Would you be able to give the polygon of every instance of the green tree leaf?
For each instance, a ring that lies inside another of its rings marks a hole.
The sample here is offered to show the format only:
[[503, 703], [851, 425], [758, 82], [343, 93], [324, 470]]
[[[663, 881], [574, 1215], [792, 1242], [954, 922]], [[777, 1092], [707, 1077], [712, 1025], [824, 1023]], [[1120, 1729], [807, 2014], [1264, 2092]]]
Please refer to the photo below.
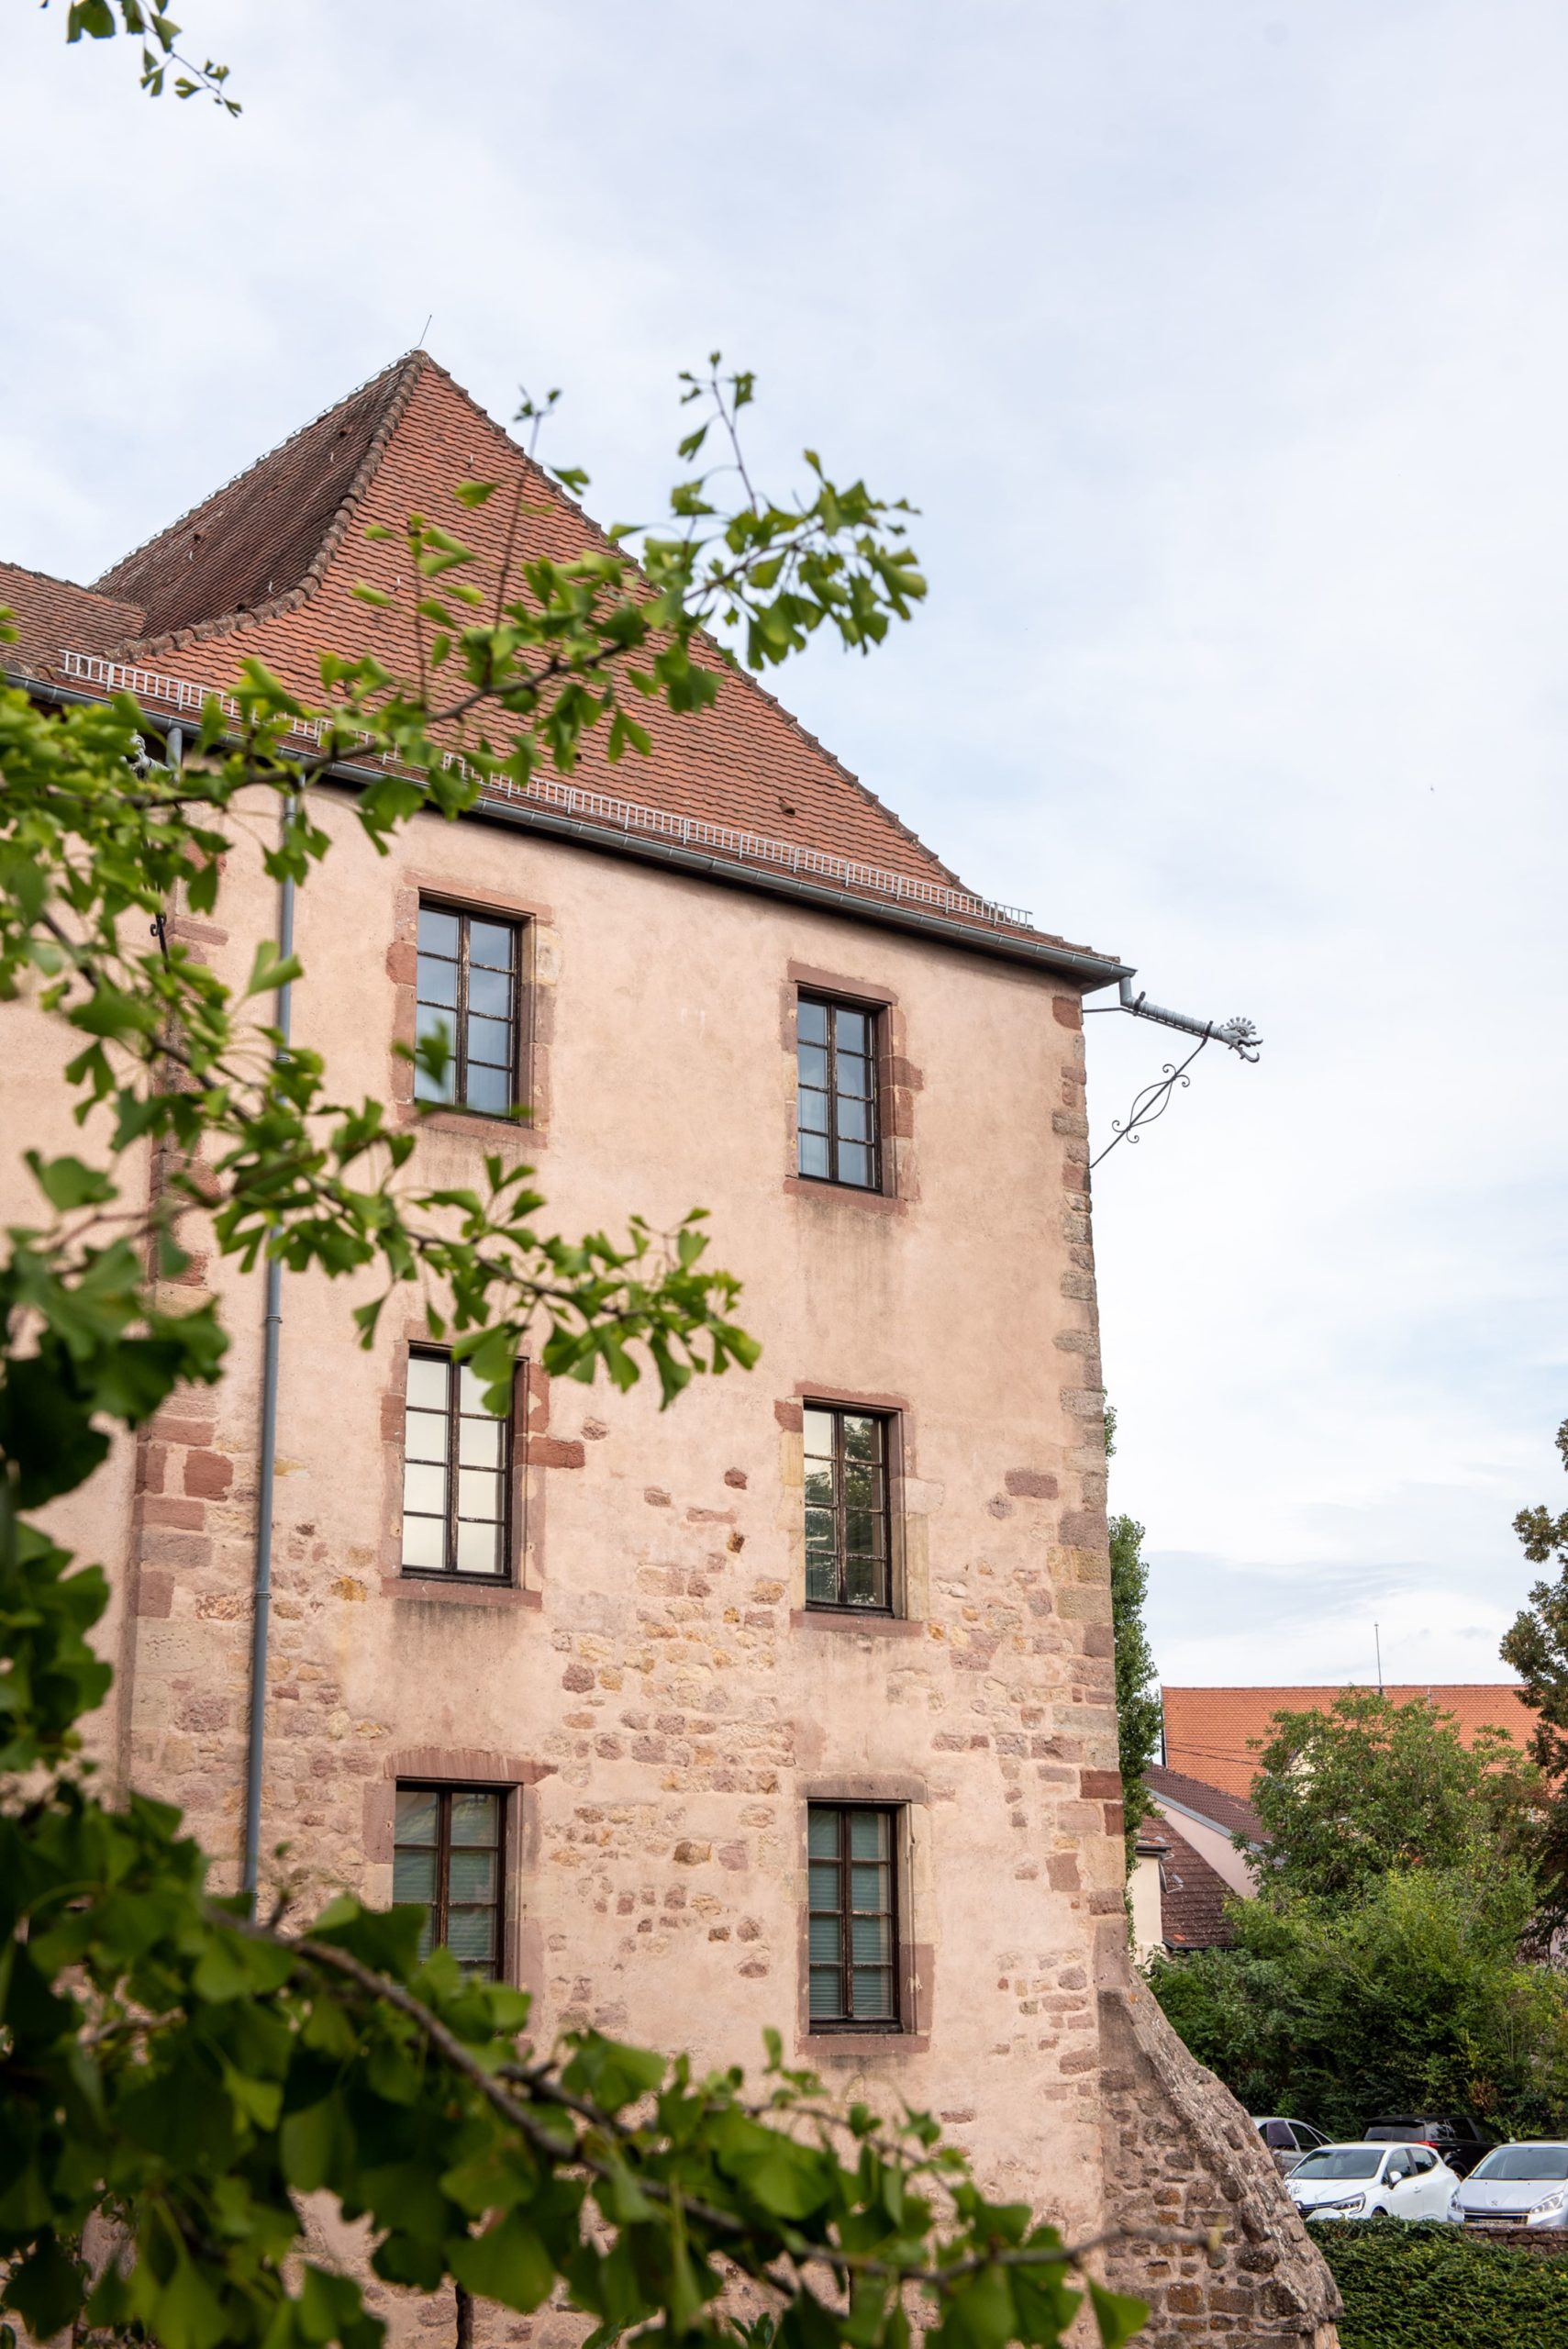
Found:
[[555, 2283], [555, 2267], [539, 2235], [527, 2221], [510, 2213], [478, 2236], [462, 2238], [448, 2245], [449, 2265], [457, 2280], [477, 2295], [528, 2314], [548, 2298]]

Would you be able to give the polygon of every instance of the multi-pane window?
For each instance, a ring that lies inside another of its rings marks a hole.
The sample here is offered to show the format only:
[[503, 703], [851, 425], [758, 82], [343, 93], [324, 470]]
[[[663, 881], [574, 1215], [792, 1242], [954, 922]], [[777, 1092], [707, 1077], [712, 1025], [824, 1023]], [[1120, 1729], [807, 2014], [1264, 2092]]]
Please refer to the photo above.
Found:
[[510, 1426], [484, 1408], [484, 1381], [444, 1353], [416, 1349], [408, 1358], [406, 1410], [402, 1561], [405, 1573], [501, 1577], [508, 1572], [507, 1505], [510, 1463]]
[[807, 1820], [809, 1893], [809, 2023], [816, 2030], [851, 2025], [897, 2029], [899, 2021], [895, 1861], [896, 1811], [883, 1808], [811, 1804]]
[[401, 1786], [397, 1787], [394, 1855], [394, 1901], [422, 1906], [426, 1912], [418, 1944], [421, 1958], [434, 1946], [447, 1946], [465, 1972], [494, 1980], [500, 1971], [502, 1907], [504, 1796], [499, 1790]]
[[888, 1485], [888, 1421], [881, 1416], [808, 1403], [803, 1409], [807, 1606], [887, 1610], [891, 1606]]
[[797, 1118], [799, 1173], [804, 1176], [873, 1189], [879, 1186], [878, 1111], [876, 1091], [876, 1019], [873, 1011], [802, 996], [797, 1006]]
[[423, 903], [418, 914], [417, 1032], [419, 1039], [443, 1034], [449, 1055], [440, 1082], [417, 1066], [415, 1097], [494, 1114], [506, 1114], [517, 1096], [518, 926]]

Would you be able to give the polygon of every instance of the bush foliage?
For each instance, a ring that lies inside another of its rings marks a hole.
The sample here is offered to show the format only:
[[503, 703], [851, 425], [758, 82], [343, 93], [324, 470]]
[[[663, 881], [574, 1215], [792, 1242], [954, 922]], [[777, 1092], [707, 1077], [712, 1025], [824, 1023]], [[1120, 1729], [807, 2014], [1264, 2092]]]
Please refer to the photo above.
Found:
[[1379, 2111], [1469, 2112], [1507, 2134], [1553, 2134], [1568, 2111], [1568, 1985], [1556, 1971], [1521, 1960], [1518, 1947], [1533, 1917], [1533, 1887], [1524, 1872], [1500, 1865], [1488, 1877], [1473, 1870], [1396, 1870], [1375, 1882], [1360, 1904], [1332, 1907], [1289, 1896], [1235, 1905], [1237, 1944], [1156, 1964], [1152, 1986], [1161, 2005], [1192, 2052], [1217, 2072], [1251, 2112], [1298, 2114], [1336, 2136], [1357, 2137]]
[[1340, 2349], [1551, 2349], [1568, 2340], [1568, 2253], [1551, 2258], [1474, 2237], [1457, 2228], [1438, 2224], [1404, 2226], [1325, 2221], [1313, 2226], [1310, 2232], [1332, 2268], [1346, 2307], [1340, 2329]]
[[[1162, 1715], [1157, 1666], [1143, 1618], [1149, 1586], [1149, 1565], [1142, 1553], [1145, 1528], [1124, 1512], [1109, 1517], [1110, 1576], [1115, 1641], [1115, 1672], [1118, 1728], [1118, 1762], [1123, 1788], [1128, 1867], [1133, 1865], [1139, 1828], [1153, 1809], [1145, 1774], [1161, 1751]], [[1106, 1414], [1106, 1447], [1107, 1459], [1115, 1454], [1116, 1409], [1108, 1406]]]
[[1558, 1971], [1530, 1960], [1540, 1951], [1540, 1885], [1535, 1849], [1541, 1803], [1539, 1771], [1501, 1731], [1484, 1731], [1466, 1747], [1452, 1719], [1420, 1700], [1401, 1706], [1373, 1691], [1343, 1690], [1329, 1713], [1279, 1712], [1261, 1753], [1254, 1799], [1268, 1834], [1256, 1899], [1230, 1904], [1236, 1944], [1169, 1960], [1155, 1967], [1154, 1994], [1190, 2049], [1221, 2076], [1251, 2111], [1296, 2114], [1339, 2136], [1357, 2137], [1379, 2111], [1467, 2112], [1506, 2134], [1555, 2133], [1568, 2112], [1568, 1984]]

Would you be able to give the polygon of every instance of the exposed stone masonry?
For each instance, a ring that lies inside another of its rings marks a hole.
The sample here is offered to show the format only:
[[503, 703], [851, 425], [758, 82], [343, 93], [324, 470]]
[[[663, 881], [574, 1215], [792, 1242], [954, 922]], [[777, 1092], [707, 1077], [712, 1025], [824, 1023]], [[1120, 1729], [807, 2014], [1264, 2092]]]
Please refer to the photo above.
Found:
[[1133, 2239], [1108, 2261], [1111, 2281], [1150, 2301], [1152, 2314], [1141, 2339], [1153, 2349], [1240, 2341], [1289, 2343], [1292, 2349], [1334, 2349], [1340, 2297], [1325, 2263], [1314, 2246], [1255, 2129], [1227, 2089], [1186, 2054], [1145, 1986], [1116, 1948], [1106, 1953], [1099, 1995], [1106, 2200], [1120, 2224], [1197, 2231], [1221, 2225], [1226, 2238], [1218, 2254]]
[[[1115, 2271], [1157, 2300], [1155, 2343], [1254, 2340], [1331, 2349], [1332, 2288], [1273, 2173], [1224, 2091], [1197, 2075], [1127, 1968], [1105, 1472], [1079, 1005], [1064, 994], [1029, 998], [1051, 1119], [999, 1202], [1009, 1278], [984, 1288], [982, 1253], [943, 1184], [954, 1074], [909, 960], [892, 959], [899, 1057], [895, 1201], [784, 1191], [757, 1212], [793, 1109], [792, 1038], [736, 1133], [759, 1132], [758, 1164], [715, 1177], [715, 1226], [761, 1260], [742, 1264], [768, 1354], [751, 1379], [700, 1383], [667, 1420], [645, 1396], [615, 1400], [527, 1372], [516, 1427], [516, 1587], [415, 1586], [398, 1574], [403, 1375], [415, 1316], [387, 1317], [373, 1356], [351, 1347], [344, 1291], [292, 1286], [284, 1326], [262, 1851], [285, 1842], [304, 1909], [343, 1883], [375, 1901], [390, 1898], [393, 1797], [402, 1775], [507, 1789], [507, 1969], [537, 1990], [539, 2036], [583, 2021], [719, 2061], [755, 2060], [767, 2024], [838, 2093], [930, 2106], [994, 2190], [1029, 2200], [1082, 2233], [1113, 2220], [1229, 2225], [1220, 2264], [1134, 2247]], [[222, 1387], [172, 1401], [138, 1445], [121, 1695], [124, 1772], [183, 1805], [229, 1884], [239, 1847], [260, 1407], [257, 1288], [195, 1257], [183, 1297], [222, 1278], [235, 1352]], [[896, 1806], [905, 1934], [902, 2031], [823, 2036], [807, 2029], [802, 1940], [805, 1806], [816, 1798]], [[420, 836], [423, 857], [461, 856], [475, 900], [530, 919], [530, 1033], [540, 1062], [534, 1129], [485, 1138], [509, 1158], [537, 1159], [563, 1223], [610, 1212], [584, 1174], [581, 938], [568, 864], [515, 882], [511, 842]], [[805, 1609], [801, 1410], [811, 1395], [898, 1413], [898, 1612], [880, 1620]], [[385, 1086], [386, 1042], [412, 1022], [410, 943], [421, 882], [405, 870], [376, 885], [364, 1083]], [[456, 1116], [432, 1121], [420, 1144], [436, 1180], [464, 1180], [473, 1138]], [[558, 2312], [521, 2323], [484, 2311], [480, 2338], [562, 2348], [580, 2329]], [[450, 2321], [443, 2304], [385, 2299], [400, 2336], [421, 2337]], [[745, 1033], [771, 1043], [781, 953]], [[623, 988], [594, 1051], [613, 1054], [628, 1014]], [[683, 1207], [694, 1180], [684, 1164], [658, 1203]], [[812, 963], [857, 952], [833, 932]], [[596, 941], [616, 930], [592, 898]]]

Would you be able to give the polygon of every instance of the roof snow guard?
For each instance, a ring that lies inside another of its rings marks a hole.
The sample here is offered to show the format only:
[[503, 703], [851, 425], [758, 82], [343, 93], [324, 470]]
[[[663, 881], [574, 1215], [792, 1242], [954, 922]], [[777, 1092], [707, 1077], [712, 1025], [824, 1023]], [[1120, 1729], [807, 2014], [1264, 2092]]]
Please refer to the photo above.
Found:
[[[966, 922], [1032, 930], [1029, 910], [987, 899], [956, 887], [895, 873], [799, 844], [647, 807], [545, 777], [536, 778], [526, 789], [506, 778], [493, 777], [484, 783], [482, 796], [525, 806], [539, 802], [617, 830], [652, 835], [691, 846], [714, 850], [744, 862], [829, 880], [841, 886], [900, 903], [929, 908]], [[67, 649], [62, 655], [66, 676], [109, 692], [128, 692], [172, 709], [196, 713], [215, 699], [225, 715], [239, 722], [242, 714], [237, 702], [209, 686]], [[321, 721], [303, 721], [292, 731], [318, 743], [325, 730]], [[446, 765], [462, 765], [460, 754], [448, 753]]]

